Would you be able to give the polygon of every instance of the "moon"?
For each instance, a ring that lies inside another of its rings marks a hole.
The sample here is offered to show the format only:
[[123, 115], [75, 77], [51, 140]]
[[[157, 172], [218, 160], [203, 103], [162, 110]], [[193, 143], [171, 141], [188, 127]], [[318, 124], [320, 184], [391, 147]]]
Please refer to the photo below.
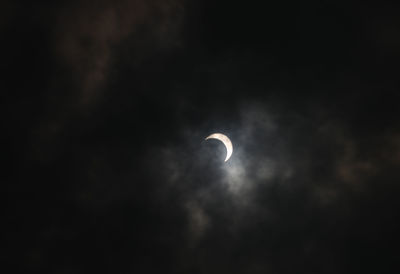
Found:
[[222, 142], [225, 146], [227, 151], [227, 155], [226, 156], [225, 162], [230, 158], [233, 152], [233, 148], [231, 140], [225, 135], [220, 133], [214, 133], [205, 138], [205, 140], [212, 139], [216, 139]]

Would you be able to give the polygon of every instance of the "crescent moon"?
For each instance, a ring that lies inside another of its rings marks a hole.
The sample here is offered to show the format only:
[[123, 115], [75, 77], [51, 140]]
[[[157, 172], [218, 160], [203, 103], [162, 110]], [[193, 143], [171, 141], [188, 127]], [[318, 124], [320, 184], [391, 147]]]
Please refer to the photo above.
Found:
[[225, 146], [227, 151], [227, 155], [226, 156], [225, 162], [230, 158], [233, 152], [233, 148], [231, 140], [225, 135], [220, 133], [214, 133], [205, 138], [205, 140], [212, 139], [216, 139], [222, 142]]

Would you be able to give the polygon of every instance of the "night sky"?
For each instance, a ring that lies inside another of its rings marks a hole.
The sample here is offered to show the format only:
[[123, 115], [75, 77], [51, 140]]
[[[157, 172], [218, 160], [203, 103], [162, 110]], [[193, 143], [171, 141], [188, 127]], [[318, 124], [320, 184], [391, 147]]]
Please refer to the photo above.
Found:
[[[400, 8], [383, 2], [329, 1], [220, 1], [202, 0], [32, 1], [29, 5], [18, 1], [4, 0], [0, 5], [1, 60], [1, 102], [2, 186], [5, 204], [2, 216], [2, 266], [10, 269], [3, 273], [76, 273], [307, 274], [400, 273], [400, 80]], [[216, 131], [230, 136], [234, 147], [232, 158], [225, 163], [226, 150], [221, 142], [203, 139]]]

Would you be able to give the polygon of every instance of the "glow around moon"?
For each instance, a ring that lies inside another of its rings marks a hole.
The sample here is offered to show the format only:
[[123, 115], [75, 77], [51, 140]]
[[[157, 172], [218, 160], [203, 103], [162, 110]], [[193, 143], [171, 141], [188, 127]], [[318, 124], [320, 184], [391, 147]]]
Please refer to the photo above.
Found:
[[227, 151], [227, 155], [226, 156], [225, 162], [230, 158], [233, 152], [233, 148], [231, 140], [225, 135], [220, 133], [214, 133], [205, 138], [205, 140], [212, 139], [216, 139], [222, 142], [225, 146]]

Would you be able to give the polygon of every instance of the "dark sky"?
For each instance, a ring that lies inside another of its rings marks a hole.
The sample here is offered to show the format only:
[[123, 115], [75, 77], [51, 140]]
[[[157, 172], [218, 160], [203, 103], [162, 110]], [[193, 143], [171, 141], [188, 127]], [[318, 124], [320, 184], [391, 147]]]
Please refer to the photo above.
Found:
[[[33, 1], [29, 4], [10, 0], [0, 3], [2, 93], [2, 183], [6, 204], [2, 220], [3, 235], [2, 252], [3, 265], [16, 273], [184, 273], [200, 274], [396, 273], [400, 271], [399, 231], [400, 185], [400, 92], [399, 88], [400, 36], [400, 8], [382, 2], [328, 1], [219, 1], [203, 0]], [[222, 132], [230, 137], [234, 146], [232, 158], [224, 164], [225, 148], [217, 141], [203, 141], [212, 132]]]

